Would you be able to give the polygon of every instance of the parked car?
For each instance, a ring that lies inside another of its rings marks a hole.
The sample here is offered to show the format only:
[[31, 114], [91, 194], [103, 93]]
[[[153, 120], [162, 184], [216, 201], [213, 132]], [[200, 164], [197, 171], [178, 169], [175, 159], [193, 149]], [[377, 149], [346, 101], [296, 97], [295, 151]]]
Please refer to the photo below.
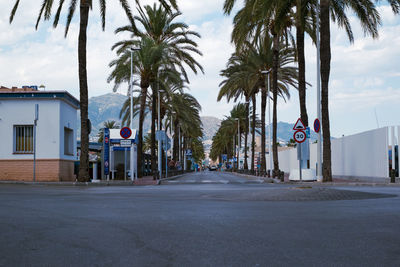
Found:
[[214, 166], [210, 166], [209, 169], [211, 171], [216, 171], [217, 170], [217, 166], [213, 165]]

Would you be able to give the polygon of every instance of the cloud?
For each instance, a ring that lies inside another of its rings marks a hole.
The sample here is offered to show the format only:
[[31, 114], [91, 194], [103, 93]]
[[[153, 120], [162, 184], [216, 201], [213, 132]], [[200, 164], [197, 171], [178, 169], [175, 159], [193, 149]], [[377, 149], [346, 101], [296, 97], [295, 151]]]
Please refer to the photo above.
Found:
[[[383, 21], [379, 40], [373, 40], [369, 37], [365, 37], [354, 16], [352, 18], [355, 41], [353, 45], [349, 43], [344, 30], [332, 25], [331, 29], [332, 43], [332, 60], [330, 86], [330, 108], [332, 116], [331, 130], [333, 135], [343, 132], [337, 121], [344, 120], [360, 122], [367, 119], [362, 112], [371, 105], [379, 107], [379, 111], [385, 114], [400, 114], [400, 107], [394, 103], [399, 100], [400, 71], [398, 65], [400, 61], [400, 16], [394, 16], [389, 6], [384, 5], [379, 7]], [[57, 29], [52, 29], [52, 21], [41, 23], [37, 32], [34, 28], [40, 5], [37, 1], [22, 1], [13, 23], [9, 26], [8, 19], [14, 1], [0, 0], [0, 60], [2, 64], [0, 74], [0, 85], [9, 86], [20, 86], [28, 84], [45, 84], [47, 89], [69, 90], [74, 96], [79, 96], [77, 47], [78, 29], [78, 12], [73, 20], [68, 37], [64, 38], [65, 15], [67, 6], [63, 9], [63, 15]], [[197, 97], [203, 108], [202, 114], [221, 118], [228, 114], [233, 105], [225, 100], [215, 102], [222, 79], [219, 75], [220, 70], [224, 68], [229, 57], [234, 49], [230, 43], [230, 35], [232, 28], [232, 17], [223, 16], [222, 12], [223, 0], [177, 0], [183, 15], [177, 19], [189, 24], [191, 29], [198, 31], [203, 37], [197, 41], [204, 57], [196, 57], [205, 69], [205, 75], [190, 74], [190, 93]], [[88, 35], [87, 64], [89, 91], [89, 97], [111, 92], [113, 85], [105, 82], [110, 72], [108, 64], [116, 55], [110, 49], [113, 44], [127, 36], [113, 34], [116, 27], [126, 25], [128, 22], [118, 1], [107, 1], [106, 21], [106, 31], [102, 31], [99, 18], [98, 2], [94, 1], [94, 9], [90, 12]], [[307, 107], [310, 119], [316, 117], [316, 49], [307, 39], [306, 46], [307, 81], [314, 85], [307, 90]], [[279, 102], [278, 120], [295, 121], [299, 115], [298, 96], [296, 90], [291, 90], [292, 97], [287, 103]], [[399, 123], [394, 116], [386, 116], [388, 125]], [[345, 132], [357, 132], [357, 127], [353, 126]], [[120, 93], [126, 93], [126, 86], [121, 86]], [[142, 1], [142, 4], [150, 4], [155, 1]], [[349, 109], [352, 113], [346, 114]]]

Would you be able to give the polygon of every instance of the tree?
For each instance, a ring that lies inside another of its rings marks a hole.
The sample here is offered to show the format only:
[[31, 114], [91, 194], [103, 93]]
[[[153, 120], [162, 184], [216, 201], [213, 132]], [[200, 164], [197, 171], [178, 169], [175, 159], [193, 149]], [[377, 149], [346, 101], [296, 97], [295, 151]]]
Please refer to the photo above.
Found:
[[[223, 81], [219, 97], [225, 95], [229, 97], [238, 93], [238, 88], [252, 88], [251, 92], [256, 92], [260, 90], [262, 94], [261, 113], [261, 170], [265, 171], [266, 162], [265, 161], [265, 115], [267, 95], [267, 89], [266, 78], [262, 71], [270, 69], [273, 64], [273, 39], [268, 35], [260, 35], [255, 44], [249, 42], [245, 42], [240, 50], [233, 54], [229, 61], [226, 69], [220, 73], [228, 79]], [[294, 52], [293, 48], [284, 46], [281, 40], [282, 44], [279, 52], [278, 79], [278, 93], [273, 97], [274, 105], [274, 113], [275, 122], [273, 126], [275, 137], [277, 124], [276, 118], [277, 110], [277, 100], [278, 96], [284, 97], [289, 97], [288, 88], [290, 86], [297, 87], [296, 79], [297, 77], [297, 68], [290, 66], [294, 59]], [[276, 140], [276, 136], [272, 146], [277, 152]], [[278, 162], [277, 153], [274, 156], [274, 162]], [[255, 101], [253, 97], [253, 108]]]
[[374, 38], [378, 38], [378, 33], [377, 28], [380, 23], [380, 18], [373, 3], [369, 0], [351, 1], [352, 0], [343, 1], [321, 0], [320, 7], [320, 32], [321, 78], [321, 106], [323, 142], [323, 182], [332, 181], [331, 156], [331, 139], [330, 132], [329, 109], [329, 103], [328, 99], [329, 91], [330, 62], [331, 58], [330, 35], [330, 22], [331, 16], [336, 21], [340, 27], [344, 27], [351, 43], [354, 40], [349, 21], [345, 13], [346, 9], [351, 8], [359, 19], [365, 34], [370, 34]]
[[[80, 165], [78, 179], [81, 182], [89, 181], [90, 177], [88, 172], [89, 166], [89, 140], [88, 117], [88, 89], [86, 63], [86, 51], [87, 31], [89, 15], [89, 11], [92, 7], [92, 0], [80, 0], [79, 3], [80, 21], [80, 25], [78, 43], [78, 60], [80, 96], [81, 135], [81, 146]], [[36, 30], [43, 15], [44, 20], [50, 20], [53, 6], [55, 1], [51, 0], [43, 0], [36, 24]], [[67, 17], [67, 22], [65, 30], [65, 37], [67, 34], [78, 3], [78, 0], [71, 0]], [[129, 5], [127, 0], [119, 0], [120, 3], [128, 18], [133, 25], [134, 22]], [[102, 24], [103, 31], [105, 28], [106, 0], [100, 0], [100, 13]], [[61, 12], [65, 1], [61, 0], [59, 3], [56, 13], [54, 17], [53, 28], [57, 27]], [[12, 22], [19, 6], [20, 0], [16, 0], [13, 8], [11, 12], [9, 21]], [[168, 8], [172, 7], [177, 8], [176, 0], [171, 0], [168, 2], [165, 0], [161, 0], [162, 4]]]
[[[162, 76], [165, 72], [170, 72], [180, 73], [182, 80], [188, 82], [188, 77], [185, 69], [185, 65], [189, 67], [193, 72], [197, 74], [197, 69], [203, 70], [200, 64], [192, 57], [191, 53], [202, 54], [198, 49], [195, 41], [190, 38], [195, 37], [201, 37], [198, 33], [188, 30], [188, 25], [174, 22], [174, 19], [182, 14], [179, 12], [170, 12], [163, 6], [152, 5], [154, 6], [146, 5], [143, 9], [140, 5], [138, 6], [139, 16], [135, 16], [135, 20], [144, 30], [137, 28], [135, 24], [124, 26], [117, 29], [115, 33], [126, 32], [131, 33], [132, 38], [137, 37], [141, 39], [151, 39], [155, 46], [162, 47], [164, 56], [160, 62], [152, 66], [151, 75], [155, 78], [151, 80], [152, 96], [152, 166], [154, 171], [156, 159], [155, 152], [155, 130], [156, 112], [158, 88], [163, 86], [164, 82]], [[135, 43], [133, 40], [125, 40], [115, 44], [115, 47], [120, 47], [120, 49], [126, 49]], [[142, 100], [140, 108], [140, 112], [144, 112], [146, 101]], [[140, 135], [140, 124], [139, 126], [139, 134]], [[139, 136], [139, 142], [142, 138]], [[174, 80], [179, 83], [178, 79]]]
[[114, 120], [110, 120], [103, 122], [103, 124], [104, 127], [103, 129], [99, 129], [99, 131], [97, 135], [98, 137], [98, 141], [96, 142], [102, 143], [103, 141], [104, 136], [104, 128], [108, 128], [111, 129], [118, 129], [120, 127], [118, 123]]
[[142, 155], [143, 151], [142, 147], [143, 143], [143, 123], [145, 118], [146, 100], [150, 84], [155, 82], [156, 78], [156, 70], [163, 60], [166, 60], [165, 46], [157, 45], [151, 38], [145, 37], [137, 41], [131, 40], [116, 43], [111, 49], [117, 49], [116, 52], [119, 57], [110, 63], [110, 67], [115, 67], [108, 78], [108, 82], [114, 81], [114, 92], [121, 83], [129, 81], [130, 77], [130, 62], [131, 52], [127, 49], [134, 44], [141, 48], [133, 54], [133, 64], [134, 72], [140, 74], [140, 98], [138, 144], [138, 152], [137, 161], [139, 166], [138, 169], [138, 177], [142, 177], [143, 164], [142, 163]]

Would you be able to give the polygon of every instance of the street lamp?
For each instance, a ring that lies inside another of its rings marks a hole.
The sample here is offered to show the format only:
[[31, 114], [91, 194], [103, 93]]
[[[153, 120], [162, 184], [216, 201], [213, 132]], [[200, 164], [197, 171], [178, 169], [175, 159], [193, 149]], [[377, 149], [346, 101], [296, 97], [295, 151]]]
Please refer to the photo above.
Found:
[[158, 72], [157, 73], [157, 78], [158, 104], [158, 130], [159, 134], [158, 139], [158, 163], [159, 179], [163, 178], [162, 177], [162, 157], [161, 152], [162, 154], [162, 147], [161, 149], [162, 144], [161, 135], [161, 127], [160, 104], [160, 91], [163, 92], [165, 91], [159, 89]]
[[237, 157], [237, 166], [239, 171], [240, 164], [239, 160], [240, 156], [240, 119], [238, 118], [236, 118], [234, 119], [238, 121], [238, 128], [237, 132], [238, 136], [238, 142]]
[[[132, 47], [128, 50], [130, 50], [131, 59], [131, 63], [130, 82], [130, 127], [133, 132], [133, 83], [134, 85], [133, 76], [133, 55], [134, 51], [138, 51], [141, 49], [136, 47]], [[133, 160], [134, 154], [134, 145], [132, 141], [131, 145], [130, 156], [130, 168], [131, 180], [133, 181], [136, 177], [133, 172], [134, 158]], [[141, 151], [138, 151], [138, 153], [141, 153]]]
[[267, 91], [268, 103], [268, 125], [269, 123], [268, 130], [268, 145], [269, 157], [270, 165], [269, 163], [270, 170], [269, 174], [272, 175], [272, 161], [271, 146], [272, 142], [271, 137], [271, 128], [270, 103], [270, 98], [269, 94], [270, 90], [270, 73], [272, 69], [267, 70], [261, 71], [262, 74], [266, 74]]

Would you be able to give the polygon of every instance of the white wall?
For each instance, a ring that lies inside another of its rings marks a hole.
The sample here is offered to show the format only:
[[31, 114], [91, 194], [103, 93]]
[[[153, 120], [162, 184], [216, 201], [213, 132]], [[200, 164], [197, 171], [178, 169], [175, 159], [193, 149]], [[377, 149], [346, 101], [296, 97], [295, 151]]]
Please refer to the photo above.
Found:
[[[359, 177], [388, 177], [388, 169], [389, 165], [388, 158], [388, 127], [382, 128], [331, 140], [332, 160], [332, 172], [334, 176]], [[279, 152], [279, 165], [281, 170], [288, 173], [292, 169], [298, 169], [297, 150], [296, 148]], [[310, 167], [316, 170], [317, 154], [317, 144], [311, 144], [310, 149]]]
[[[77, 136], [77, 110], [70, 105], [63, 101], [60, 101], [60, 134], [59, 136], [60, 140], [59, 145], [60, 153], [60, 157], [61, 159], [72, 160], [77, 160], [77, 148], [76, 144]], [[69, 128], [73, 130], [73, 155], [65, 155], [64, 150], [64, 127]]]
[[63, 148], [64, 144], [64, 126], [68, 126], [68, 122], [74, 131], [74, 152], [76, 156], [76, 142], [77, 116], [77, 111], [72, 107], [63, 101], [56, 99], [26, 99], [22, 100], [12, 99], [6, 100], [0, 99], [0, 138], [1, 142], [0, 149], [0, 159], [33, 159], [33, 154], [13, 154], [14, 150], [14, 125], [33, 125], [35, 111], [35, 104], [39, 104], [39, 119], [37, 124], [36, 159], [57, 159], [61, 158], [68, 159], [75, 159], [74, 157], [68, 156], [64, 156], [64, 152]]
[[388, 177], [388, 170], [389, 166], [388, 159], [388, 127], [378, 129], [369, 131], [354, 135], [343, 137], [339, 139], [332, 140], [332, 169], [333, 175], [346, 176], [384, 177]]

